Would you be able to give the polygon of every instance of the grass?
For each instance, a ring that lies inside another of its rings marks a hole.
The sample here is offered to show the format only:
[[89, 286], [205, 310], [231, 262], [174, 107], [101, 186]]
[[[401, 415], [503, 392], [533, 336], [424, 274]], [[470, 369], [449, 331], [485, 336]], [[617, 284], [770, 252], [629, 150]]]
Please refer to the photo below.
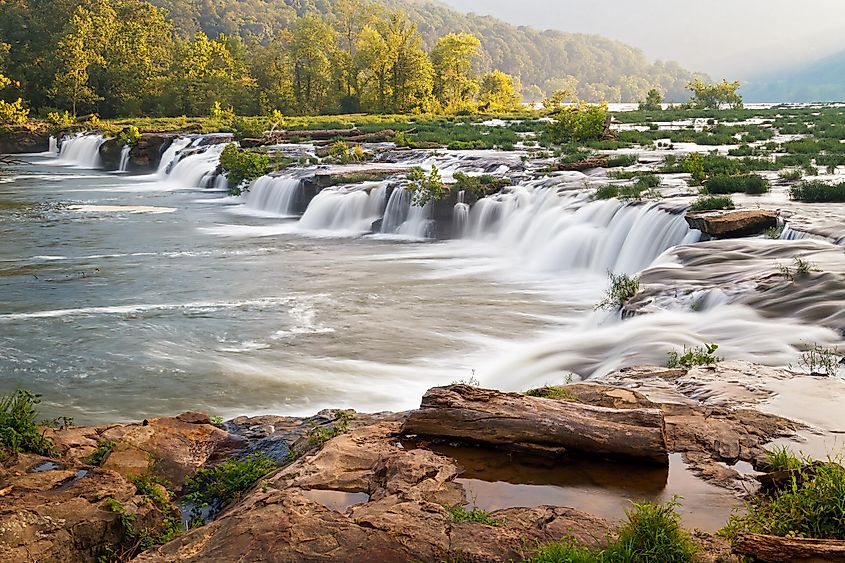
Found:
[[634, 297], [639, 290], [640, 286], [639, 278], [625, 274], [615, 274], [611, 272], [609, 275], [610, 286], [606, 292], [605, 298], [594, 308], [611, 310], [616, 309], [621, 309], [627, 301]]
[[780, 446], [770, 450], [766, 450], [766, 458], [771, 471], [788, 471], [799, 470], [804, 466], [804, 462], [797, 456], [786, 446]]
[[36, 405], [40, 403], [40, 396], [18, 387], [11, 395], [0, 396], [0, 449], [13, 453], [25, 452], [47, 456], [51, 456], [56, 454], [52, 441], [41, 432], [36, 424], [37, 414]]
[[792, 267], [780, 264], [778, 267], [779, 273], [786, 279], [790, 281], [806, 277], [813, 271], [817, 271], [815, 264], [799, 257], [795, 257], [793, 260]]
[[732, 515], [721, 534], [732, 541], [742, 534], [751, 533], [790, 537], [845, 540], [845, 469], [838, 461], [830, 460], [825, 463], [808, 463], [795, 470], [797, 474], [782, 488], [768, 494], [759, 493], [747, 504], [747, 515]]
[[571, 402], [580, 402], [579, 399], [563, 386], [550, 386], [548, 385], [541, 388], [529, 390], [524, 394], [528, 396], [566, 401]]
[[837, 348], [827, 348], [818, 344], [813, 344], [810, 348], [802, 353], [798, 361], [797, 367], [800, 371], [813, 375], [818, 375], [830, 377], [837, 377], [841, 364], [842, 356]]
[[832, 202], [845, 202], [845, 182], [834, 184], [830, 184], [819, 181], [804, 181], [792, 187], [789, 192], [790, 198], [794, 200], [813, 203]]
[[593, 550], [580, 546], [571, 538], [564, 538], [560, 541], [540, 546], [532, 557], [524, 560], [531, 563], [685, 563], [694, 561], [699, 548], [688, 533], [682, 529], [679, 516], [676, 509], [679, 505], [676, 499], [664, 504], [644, 503], [634, 503], [633, 508], [627, 511], [627, 520], [604, 550]]
[[730, 196], [725, 196], [703, 195], [698, 198], [690, 205], [689, 210], [691, 212], [700, 212], [718, 210], [726, 210], [735, 208], [733, 200]]
[[631, 166], [638, 163], [638, 155], [634, 154], [629, 154], [627, 155], [618, 155], [609, 157], [607, 163], [607, 167], [611, 168]]
[[339, 412], [332, 424], [325, 426], [320, 426], [310, 429], [306, 434], [309, 444], [318, 446], [322, 445], [331, 439], [349, 431], [349, 423], [354, 417], [354, 413], [348, 412]]
[[260, 479], [278, 467], [277, 463], [261, 452], [252, 454], [241, 460], [231, 459], [223, 463], [210, 467], [200, 468], [186, 483], [186, 499], [201, 507], [221, 508], [241, 499], [246, 492]]
[[770, 188], [768, 180], [756, 174], [745, 174], [731, 176], [723, 175], [715, 176], [707, 180], [704, 184], [708, 193], [713, 194], [728, 194], [733, 193], [760, 194], [768, 192]]
[[778, 176], [781, 180], [786, 181], [800, 181], [804, 174], [803, 170], [799, 168], [794, 169], [785, 169], [779, 172]]
[[720, 347], [716, 344], [705, 344], [704, 346], [698, 347], [694, 347], [689, 349], [685, 346], [682, 354], [676, 351], [672, 351], [668, 353], [667, 367], [671, 369], [684, 368], [688, 369], [697, 366], [708, 366], [718, 364], [722, 359], [714, 354]]
[[459, 504], [457, 505], [445, 505], [444, 508], [449, 514], [453, 522], [457, 523], [468, 522], [473, 522], [491, 526], [499, 526], [500, 522], [492, 518], [489, 512], [483, 510], [475, 507], [470, 510]]
[[95, 466], [101, 466], [116, 446], [116, 442], [109, 440], [98, 440], [98, 445], [94, 452], [88, 457], [88, 463]]

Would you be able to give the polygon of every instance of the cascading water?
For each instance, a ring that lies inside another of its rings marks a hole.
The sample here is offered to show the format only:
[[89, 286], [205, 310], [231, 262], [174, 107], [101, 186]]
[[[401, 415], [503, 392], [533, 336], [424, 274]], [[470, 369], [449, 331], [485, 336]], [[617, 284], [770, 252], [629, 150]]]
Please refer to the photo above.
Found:
[[358, 233], [371, 232], [374, 223], [380, 219], [385, 205], [385, 199], [387, 184], [383, 182], [367, 182], [353, 187], [342, 187], [326, 189], [322, 191], [312, 200], [303, 216], [298, 223], [298, 227], [305, 230], [325, 230]]
[[186, 137], [174, 139], [164, 152], [161, 157], [157, 173], [160, 178], [166, 178], [168, 173], [172, 167], [177, 163], [180, 156], [180, 152], [191, 144], [192, 140]]
[[461, 190], [458, 194], [458, 201], [455, 205], [453, 210], [452, 233], [453, 238], [463, 238], [469, 222], [470, 206], [465, 203], [465, 191]]
[[263, 176], [254, 181], [245, 195], [245, 207], [253, 211], [282, 216], [289, 216], [294, 215], [296, 211], [295, 207], [302, 184], [300, 179], [287, 176], [276, 177], [270, 176]]
[[131, 145], [124, 145], [121, 152], [120, 161], [118, 171], [122, 173], [128, 172], [127, 171], [131, 149]]
[[471, 238], [496, 240], [497, 245], [519, 259], [523, 266], [537, 272], [555, 272], [584, 269], [599, 273], [607, 272], [634, 273], [649, 265], [655, 258], [672, 246], [699, 241], [700, 233], [690, 229], [682, 216], [668, 213], [654, 204], [628, 205], [615, 200], [585, 201], [583, 195], [569, 195], [554, 188], [529, 186], [516, 187], [497, 196], [480, 200], [470, 212], [468, 233]]
[[52, 155], [58, 155], [59, 151], [58, 142], [57, 138], [52, 135], [49, 138], [49, 142], [48, 153]]
[[181, 156], [169, 170], [166, 177], [168, 183], [172, 183], [184, 187], [200, 187], [205, 179], [217, 168], [220, 154], [226, 144], [210, 145], [203, 151]]
[[381, 233], [405, 236], [415, 238], [429, 238], [433, 223], [431, 216], [432, 209], [431, 204], [420, 206], [413, 205], [412, 193], [403, 188], [399, 187], [392, 192], [386, 207], [382, 224]]
[[99, 148], [105, 141], [104, 137], [99, 134], [86, 134], [82, 133], [62, 140], [57, 163], [72, 166], [83, 168], [95, 169], [100, 167], [101, 161], [99, 153]]

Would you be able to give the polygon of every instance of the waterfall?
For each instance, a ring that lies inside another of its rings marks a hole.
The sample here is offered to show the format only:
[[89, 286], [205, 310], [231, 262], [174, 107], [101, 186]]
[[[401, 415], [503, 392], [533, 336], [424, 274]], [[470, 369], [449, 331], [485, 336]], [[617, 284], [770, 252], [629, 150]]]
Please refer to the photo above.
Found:
[[83, 168], [95, 169], [100, 167], [100, 160], [99, 149], [105, 140], [101, 134], [93, 134], [81, 133], [70, 137], [64, 138], [62, 141], [57, 163], [67, 165]]
[[160, 160], [157, 175], [162, 178], [166, 178], [168, 173], [170, 170], [172, 165], [175, 165], [178, 160], [180, 151], [189, 146], [192, 142], [190, 138], [184, 137], [186, 138], [178, 138], [173, 140], [164, 152]]
[[183, 156], [179, 155], [174, 163], [166, 174], [167, 181], [183, 187], [197, 188], [201, 186], [204, 180], [210, 181], [210, 174], [214, 172], [218, 166], [219, 156], [226, 144], [209, 145], [205, 150]]
[[55, 136], [51, 135], [49, 138], [49, 144], [48, 153], [54, 155], [59, 155], [58, 141]]
[[383, 182], [367, 182], [351, 187], [341, 187], [325, 189], [314, 197], [298, 224], [299, 228], [307, 230], [328, 230], [361, 233], [371, 232], [374, 223], [381, 218], [384, 207], [387, 184]]
[[430, 203], [422, 207], [413, 205], [412, 200], [412, 193], [400, 187], [393, 190], [386, 207], [382, 224], [381, 233], [386, 234], [393, 234], [417, 238], [428, 238], [431, 234], [433, 223], [431, 217], [432, 207]]
[[463, 238], [466, 231], [469, 220], [470, 206], [465, 203], [465, 191], [461, 190], [458, 194], [458, 201], [455, 205], [453, 210], [452, 233], [452, 238]]
[[271, 176], [262, 176], [253, 182], [245, 195], [245, 207], [251, 210], [282, 216], [294, 215], [296, 211], [297, 196], [299, 195], [302, 184], [300, 179], [288, 176], [275, 177]]
[[616, 200], [586, 201], [582, 194], [570, 195], [552, 188], [529, 186], [517, 187], [498, 195], [480, 200], [470, 212], [468, 237], [495, 241], [497, 247], [513, 255], [527, 268], [541, 272], [555, 272], [584, 269], [599, 273], [608, 271], [634, 273], [649, 265], [652, 261], [670, 247], [699, 240], [700, 232], [689, 229], [682, 215], [673, 215], [663, 210], [656, 204], [626, 204]]
[[131, 146], [129, 145], [123, 145], [121, 152], [120, 161], [118, 171], [122, 173], [126, 172], [129, 161]]

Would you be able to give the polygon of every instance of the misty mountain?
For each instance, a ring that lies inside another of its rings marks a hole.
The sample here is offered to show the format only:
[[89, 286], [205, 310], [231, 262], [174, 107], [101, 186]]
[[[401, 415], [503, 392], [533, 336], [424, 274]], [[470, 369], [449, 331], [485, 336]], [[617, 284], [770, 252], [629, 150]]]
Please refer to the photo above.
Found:
[[748, 80], [741, 92], [747, 102], [828, 102], [845, 100], [845, 51], [813, 62], [767, 75], [754, 80]]

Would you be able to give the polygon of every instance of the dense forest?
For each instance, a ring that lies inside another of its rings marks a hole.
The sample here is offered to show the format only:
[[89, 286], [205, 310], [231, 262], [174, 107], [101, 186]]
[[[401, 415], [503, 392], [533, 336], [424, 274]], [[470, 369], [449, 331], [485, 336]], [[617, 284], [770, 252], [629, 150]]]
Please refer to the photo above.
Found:
[[511, 108], [523, 98], [538, 99], [553, 91], [566, 90], [587, 100], [630, 101], [642, 99], [651, 87], [660, 89], [671, 100], [681, 98], [691, 75], [673, 63], [649, 63], [640, 51], [600, 37], [518, 28], [492, 18], [461, 14], [434, 2], [408, 0], [283, 0], [154, 0], [153, 4], [139, 0], [0, 0], [0, 76], [7, 76], [0, 85], [2, 98], [11, 102], [19, 98], [42, 115], [57, 109], [106, 115], [206, 115], [212, 107], [231, 109], [239, 114], [265, 114], [276, 109], [287, 114], [354, 112], [455, 112], [480, 107], [492, 110]]

